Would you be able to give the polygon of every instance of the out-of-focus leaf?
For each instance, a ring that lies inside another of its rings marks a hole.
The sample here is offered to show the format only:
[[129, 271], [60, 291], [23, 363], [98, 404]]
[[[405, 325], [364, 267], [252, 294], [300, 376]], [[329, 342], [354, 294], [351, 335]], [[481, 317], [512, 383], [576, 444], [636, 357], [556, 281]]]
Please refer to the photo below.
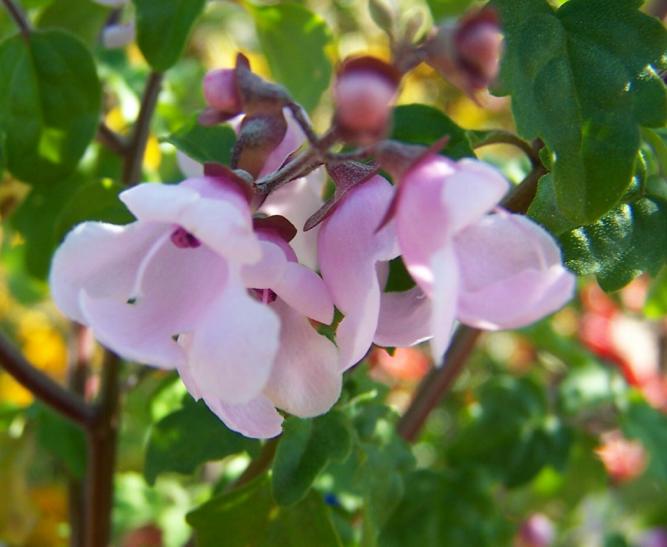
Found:
[[176, 63], [184, 49], [192, 26], [204, 8], [205, 0], [133, 0], [136, 8], [137, 40], [140, 49], [146, 59], [153, 69], [159, 72], [164, 72]]
[[391, 35], [394, 27], [394, 20], [395, 16], [391, 6], [387, 0], [369, 0], [368, 4], [370, 16], [378, 27]]
[[166, 416], [156, 423], [151, 430], [147, 444], [144, 474], [148, 483], [153, 484], [158, 475], [165, 472], [177, 472], [189, 475], [202, 463], [223, 458], [227, 456], [252, 449], [257, 442], [230, 430], [207, 408], [203, 401], [195, 402], [187, 398], [184, 407]]
[[393, 126], [391, 138], [403, 142], [428, 146], [445, 136], [450, 137], [442, 153], [452, 158], [457, 159], [464, 157], [475, 157], [465, 131], [444, 114], [436, 108], [420, 104], [412, 104], [395, 107], [393, 115]]
[[578, 226], [564, 216], [557, 205], [553, 174], [549, 173], [539, 180], [536, 194], [528, 209], [527, 214], [534, 220], [543, 226], [554, 235], [558, 235], [571, 230]]
[[614, 209], [593, 224], [576, 229], [563, 235], [560, 239], [566, 265], [580, 275], [595, 274], [601, 287], [606, 291], [613, 291], [621, 288], [642, 272], [657, 273], [667, 256], [667, 203], [657, 198], [646, 197], [629, 204], [624, 204]]
[[53, 0], [40, 14], [37, 20], [37, 27], [43, 29], [58, 28], [77, 35], [89, 46], [93, 46], [98, 39], [104, 23], [109, 14], [109, 8], [90, 0]]
[[411, 275], [409, 274], [401, 257], [399, 257], [390, 261], [389, 270], [389, 274], [385, 288], [385, 292], [399, 292], [408, 290], [415, 286], [415, 282]]
[[320, 97], [329, 85], [332, 72], [331, 64], [325, 51], [332, 41], [331, 31], [323, 19], [300, 4], [287, 2], [273, 5], [251, 5], [251, 13], [254, 19], [258, 37], [272, 73], [276, 80], [286, 86], [293, 98], [309, 112], [318, 104]]
[[76, 190], [81, 186], [83, 178], [77, 174], [57, 184], [34, 186], [26, 199], [10, 218], [11, 223], [18, 231], [25, 241], [22, 245], [25, 249], [24, 260], [26, 269], [32, 276], [42, 279], [47, 277], [53, 252], [58, 242], [55, 236], [60, 213]]
[[175, 133], [170, 135], [164, 139], [191, 158], [201, 163], [214, 162], [229, 165], [231, 160], [231, 155], [236, 139], [234, 131], [228, 126], [217, 126], [205, 127], [198, 124], [195, 119]]
[[468, 7], [473, 3], [473, 0], [426, 0], [434, 20], [437, 22], [442, 19], [447, 17], [451, 17], [463, 14]]
[[18, 179], [33, 183], [62, 181], [72, 173], [95, 134], [99, 122], [101, 99], [100, 84], [91, 54], [77, 38], [60, 30], [33, 31], [27, 41], [20, 34], [4, 41], [0, 46], [0, 105], [0, 130], [6, 134], [5, 148], [8, 169]]
[[31, 411], [32, 417], [36, 425], [37, 439], [43, 449], [53, 454], [62, 465], [76, 478], [82, 478], [85, 472], [87, 456], [86, 440], [83, 430], [40, 403], [35, 403]]
[[351, 448], [351, 431], [344, 415], [337, 412], [330, 412], [323, 416], [310, 420], [292, 417], [285, 420], [283, 433], [279, 442], [273, 466], [272, 484], [275, 500], [282, 505], [290, 505], [303, 499], [318, 474], [325, 468], [329, 461], [341, 461], [347, 457]]
[[463, 424], [461, 431], [449, 448], [449, 456], [454, 464], [484, 466], [494, 473], [509, 487], [516, 487], [530, 480], [547, 464], [557, 468], [564, 464], [569, 450], [570, 436], [567, 429], [556, 416], [547, 413], [545, 399], [540, 387], [528, 379], [516, 379], [506, 376], [487, 381], [480, 392], [478, 405], [467, 424]]
[[667, 481], [667, 416], [646, 403], [637, 393], [630, 398], [627, 408], [622, 409], [621, 417], [621, 425], [624, 432], [629, 438], [638, 438], [650, 454], [649, 471], [662, 479]]
[[330, 518], [329, 512], [323, 501], [317, 493], [312, 490], [300, 503], [287, 507], [276, 505], [272, 499], [270, 483], [267, 477], [263, 476], [236, 490], [215, 497], [189, 514], [186, 521], [194, 528], [198, 546], [204, 547], [219, 547], [223, 541], [226, 547], [271, 547], [275, 546], [288, 547], [337, 547], [341, 545]]
[[644, 314], [649, 318], [654, 319], [658, 319], [667, 315], [667, 268], [663, 266], [663, 268], [657, 277], [653, 280], [644, 307]]
[[380, 537], [379, 543], [380, 547], [434, 547], [445, 546], [460, 547], [469, 546], [490, 547], [509, 544], [512, 527], [503, 517], [497, 504], [491, 494], [491, 485], [474, 472], [457, 470], [447, 473], [437, 473], [430, 470], [418, 470], [406, 477], [406, 494], [393, 513]]
[[135, 219], [118, 198], [118, 194], [127, 188], [108, 179], [87, 184], [79, 188], [71, 197], [61, 212], [56, 227], [56, 241], [61, 240], [73, 227], [82, 222], [92, 220], [106, 222], [114, 224], [127, 224]]
[[580, 415], [588, 411], [593, 411], [603, 405], [613, 405], [618, 397], [623, 397], [627, 389], [627, 385], [618, 372], [611, 367], [596, 362], [592, 362], [586, 365], [571, 369], [560, 384], [558, 389], [559, 401], [564, 412], [571, 415]]
[[558, 205], [565, 216], [578, 225], [593, 222], [612, 208], [624, 194], [630, 183], [640, 142], [639, 125], [656, 127], [664, 124], [667, 114], [664, 85], [654, 69], [659, 67], [667, 45], [667, 33], [659, 21], [638, 11], [640, 0], [569, 0], [556, 11], [544, 0], [492, 0], [501, 15], [506, 42], [501, 78], [502, 92], [512, 94], [513, 111], [520, 134], [529, 140], [540, 137], [555, 154], [554, 181]]

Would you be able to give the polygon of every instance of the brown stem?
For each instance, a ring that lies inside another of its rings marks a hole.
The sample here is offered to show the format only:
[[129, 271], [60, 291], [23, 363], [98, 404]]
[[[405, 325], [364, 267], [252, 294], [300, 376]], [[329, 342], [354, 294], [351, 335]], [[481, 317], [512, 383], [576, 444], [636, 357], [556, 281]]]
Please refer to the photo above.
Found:
[[150, 122], [155, 109], [163, 77], [163, 73], [151, 72], [146, 84], [137, 121], [127, 150], [122, 180], [127, 185], [133, 185], [137, 183], [141, 176], [141, 170], [150, 128]]
[[3, 0], [3, 2], [10, 15], [14, 20], [20, 31], [24, 39], [28, 41], [30, 34], [30, 26], [24, 14], [12, 0]]
[[474, 144], [475, 149], [494, 144], [506, 144], [514, 146], [524, 152], [529, 159], [533, 168], [535, 168], [542, 165], [538, 152], [528, 143], [513, 133], [503, 130], [493, 130], [484, 139]]
[[[68, 371], [68, 381], [70, 389], [85, 401], [85, 391], [94, 344], [94, 340], [90, 329], [72, 321], [72, 333], [69, 352], [70, 356]], [[84, 496], [82, 480], [71, 475], [68, 481], [68, 507], [70, 531], [70, 547], [84, 547], [85, 532], [84, 507]]]
[[128, 152], [128, 147], [120, 135], [119, 135], [112, 130], [102, 121], [99, 126], [96, 136], [97, 141], [118, 155], [125, 156]]
[[82, 399], [59, 384], [27, 361], [10, 340], [0, 333], [0, 365], [16, 380], [38, 398], [55, 410], [79, 425], [85, 427], [89, 421], [91, 416], [90, 410]]
[[102, 384], [98, 402], [95, 406], [92, 424], [87, 430], [88, 452], [88, 465], [85, 488], [85, 504], [86, 510], [85, 547], [105, 547], [109, 545], [111, 530], [111, 516], [113, 500], [113, 484], [116, 454], [116, 442], [118, 430], [119, 384], [118, 380], [120, 364], [120, 359], [113, 353], [107, 350], [103, 367]]
[[261, 474], [269, 468], [274, 458], [278, 443], [278, 439], [275, 438], [268, 441], [264, 444], [260, 453], [256, 458], [252, 460], [248, 466], [235, 482], [230, 485], [230, 490], [243, 486]]
[[[440, 367], [434, 369], [421, 382], [410, 405], [397, 424], [397, 431], [406, 440], [411, 442], [416, 439], [432, 410], [437, 406], [454, 384], [465, 365], [482, 331], [466, 326], [460, 326], [455, 333], [449, 349]], [[520, 184], [514, 187], [505, 200], [501, 204], [505, 209], [517, 213], [525, 213], [535, 195], [538, 181], [546, 172], [545, 168], [540, 164], [529, 173]]]

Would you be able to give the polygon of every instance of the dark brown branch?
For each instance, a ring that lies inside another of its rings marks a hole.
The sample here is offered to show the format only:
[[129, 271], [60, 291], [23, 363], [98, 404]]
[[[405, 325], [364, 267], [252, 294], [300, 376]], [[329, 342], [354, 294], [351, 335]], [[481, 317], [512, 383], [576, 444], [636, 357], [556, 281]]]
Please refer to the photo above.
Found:
[[91, 417], [90, 410], [82, 399], [59, 384], [27, 361], [10, 340], [0, 333], [0, 365], [16, 380], [38, 398], [55, 410], [85, 428]]
[[113, 483], [116, 455], [116, 443], [118, 431], [119, 376], [120, 360], [114, 353], [106, 351], [102, 377], [102, 385], [98, 401], [94, 408], [92, 425], [87, 429], [88, 453], [88, 465], [85, 488], [86, 508], [85, 543], [86, 547], [108, 547], [111, 530], [111, 517], [113, 497]]
[[163, 73], [152, 72], [148, 78], [142, 99], [139, 113], [127, 151], [123, 174], [123, 182], [128, 185], [133, 185], [137, 183], [141, 176], [141, 170], [150, 129], [150, 123], [157, 103], [157, 99], [160, 91], [163, 77]]
[[111, 151], [121, 156], [125, 156], [128, 152], [128, 147], [120, 135], [111, 130], [104, 122], [100, 122], [96, 136], [97, 141]]
[[542, 165], [537, 151], [528, 143], [516, 135], [510, 132], [502, 130], [494, 130], [489, 133], [486, 138], [474, 144], [475, 149], [494, 144], [505, 144], [515, 146], [525, 153], [530, 161], [533, 168], [535, 168]]
[[[467, 326], [460, 326], [456, 331], [449, 349], [440, 367], [433, 370], [423, 379], [414, 396], [410, 405], [397, 424], [397, 431], [405, 439], [411, 442], [416, 439], [431, 412], [440, 402], [452, 387], [461, 372], [474, 348], [481, 331]], [[525, 213], [533, 199], [535, 195], [538, 181], [547, 172], [541, 164], [527, 175], [521, 183], [514, 187], [505, 200], [500, 205], [506, 209], [516, 213]]]
[[268, 469], [273, 461], [279, 440], [275, 438], [269, 440], [264, 444], [260, 453], [257, 457], [250, 462], [248, 466], [235, 482], [231, 484], [229, 488], [231, 490], [242, 486], [248, 483]]
[[29, 39], [30, 33], [30, 26], [24, 14], [12, 0], [3, 0], [3, 2], [10, 15], [15, 22], [19, 29], [24, 39]]

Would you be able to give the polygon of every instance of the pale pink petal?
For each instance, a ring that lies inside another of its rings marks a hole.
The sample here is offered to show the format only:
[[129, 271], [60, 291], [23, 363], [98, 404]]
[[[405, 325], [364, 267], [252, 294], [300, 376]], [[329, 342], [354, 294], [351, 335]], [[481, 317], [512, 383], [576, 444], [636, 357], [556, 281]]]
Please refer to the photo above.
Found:
[[406, 291], [383, 293], [381, 297], [379, 320], [374, 339], [375, 344], [386, 347], [405, 347], [414, 345], [432, 337], [430, 321], [431, 315], [431, 303], [418, 286]]
[[275, 437], [281, 433], [283, 418], [276, 410], [272, 402], [262, 395], [260, 395], [250, 401], [243, 404], [233, 405], [227, 404], [216, 398], [204, 397], [207, 406], [231, 429], [247, 437], [263, 439]]
[[342, 373], [339, 368], [336, 346], [328, 339], [317, 332], [306, 318], [278, 298], [270, 307], [277, 312], [281, 320], [280, 346], [270, 378], [264, 392], [276, 406], [292, 414], [302, 417], [310, 417], [322, 414], [329, 410], [338, 399], [341, 391]]
[[322, 223], [318, 240], [320, 270], [333, 298], [334, 304], [346, 315], [338, 328], [336, 339], [340, 350], [341, 368], [346, 369], [359, 361], [370, 347], [377, 327], [381, 290], [375, 263], [395, 258], [398, 254], [393, 224], [388, 225], [379, 232], [376, 230], [393, 197], [393, 187], [382, 177], [376, 176], [352, 189], [342, 200], [331, 215]]
[[259, 243], [262, 252], [261, 259], [257, 262], [253, 264], [244, 265], [241, 271], [243, 280], [246, 287], [258, 289], [265, 289], [273, 286], [283, 278], [288, 262], [284, 252], [279, 246], [270, 241], [260, 239]]
[[174, 340], [175, 335], [193, 330], [205, 315], [214, 296], [226, 284], [227, 268], [223, 260], [205, 248], [177, 248], [167, 238], [144, 267], [140, 276], [135, 278], [125, 294], [100, 297], [82, 288], [79, 298], [85, 324], [89, 325], [100, 342], [128, 359], [156, 366], [170, 368], [184, 363], [184, 351]]
[[203, 165], [179, 150], [176, 150], [176, 159], [180, 172], [187, 177], [203, 177], [204, 173]]
[[449, 230], [457, 231], [478, 220], [494, 208], [509, 188], [509, 183], [497, 170], [482, 162], [470, 159], [463, 159], [456, 163], [456, 171], [446, 179], [442, 191], [442, 198], [447, 208], [447, 226]]
[[82, 288], [92, 297], [118, 297], [124, 299], [128, 298], [140, 263], [153, 242], [165, 231], [163, 226], [137, 222], [124, 226], [119, 226], [97, 222], [86, 222], [79, 225], [70, 232], [55, 253], [50, 272], [49, 283], [54, 301], [64, 314], [81, 324], [85, 321], [79, 306], [79, 292]]
[[[247, 205], [240, 202], [238, 198], [221, 184], [217, 184], [214, 179], [204, 179], [206, 187], [217, 196], [210, 198], [202, 195], [202, 190], [196, 187], [197, 179], [191, 179], [177, 186], [151, 183], [141, 184], [122, 193], [120, 197], [134, 215], [141, 220], [166, 223], [182, 227], [202, 242], [223, 256], [244, 263], [253, 263], [259, 259], [261, 252], [253, 230], [249, 211]], [[219, 193], [225, 199], [216, 199]]]
[[258, 396], [267, 382], [278, 347], [280, 323], [275, 313], [267, 306], [258, 302], [249, 295], [240, 280], [233, 278], [239, 275], [232, 273], [232, 277], [222, 292], [210, 305], [207, 312], [189, 338], [188, 367], [192, 376], [200, 388], [202, 397], [212, 397], [230, 404], [246, 403]]
[[282, 277], [269, 286], [282, 299], [293, 308], [304, 315], [322, 323], [328, 324], [333, 320], [334, 308], [332, 300], [326, 285], [316, 273], [302, 265], [295, 262], [287, 262]]
[[302, 231], [306, 221], [315, 211], [320, 208], [323, 203], [322, 194], [326, 176], [325, 170], [321, 168], [314, 171], [307, 176], [293, 181], [271, 193], [259, 210], [268, 215], [281, 215], [287, 218], [298, 230], [297, 235], [290, 241], [290, 245], [294, 250], [299, 262], [312, 269], [317, 269], [317, 235], [319, 231], [319, 226], [307, 232]]
[[504, 328], [515, 328], [529, 324], [561, 307], [571, 298], [574, 288], [574, 276], [562, 266], [559, 249], [551, 237], [538, 225], [521, 215], [511, 215], [503, 213], [488, 216], [462, 231], [456, 238], [456, 251], [461, 268], [462, 286], [459, 304], [460, 319], [467, 324], [493, 329]]
[[431, 329], [433, 336], [431, 343], [432, 356], [436, 365], [442, 364], [442, 359], [450, 343], [457, 312], [457, 300], [460, 283], [460, 275], [452, 245], [448, 245], [433, 255], [431, 266], [434, 276], [432, 302]]
[[274, 150], [268, 156], [259, 174], [260, 178], [280, 168], [288, 156], [302, 145], [306, 138], [301, 128], [295, 120], [289, 109], [284, 108], [283, 111], [287, 124], [287, 129], [285, 135], [282, 140]]

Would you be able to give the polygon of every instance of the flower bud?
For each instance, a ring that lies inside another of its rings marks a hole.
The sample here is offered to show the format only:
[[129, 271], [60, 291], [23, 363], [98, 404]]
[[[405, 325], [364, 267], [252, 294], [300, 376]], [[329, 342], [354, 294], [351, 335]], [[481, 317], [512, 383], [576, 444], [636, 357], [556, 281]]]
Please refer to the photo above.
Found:
[[383, 134], [388, 124], [392, 106], [396, 98], [399, 78], [392, 66], [371, 57], [362, 57], [346, 62], [339, 74], [335, 85], [334, 94], [336, 106], [336, 120], [343, 131], [349, 134], [350, 138], [358, 142], [377, 140]]
[[427, 61], [431, 66], [440, 72], [443, 77], [469, 94], [489, 86], [498, 74], [503, 39], [495, 11], [489, 7], [466, 16], [454, 24], [446, 23], [440, 26], [437, 31], [426, 43]]
[[554, 539], [554, 526], [549, 518], [542, 514], [537, 513], [530, 516], [522, 525], [516, 542], [519, 547], [547, 547], [551, 545]]
[[242, 107], [240, 98], [236, 83], [236, 73], [234, 69], [216, 69], [208, 72], [204, 78], [203, 89], [206, 102], [211, 107], [221, 112], [232, 114], [240, 113]]

